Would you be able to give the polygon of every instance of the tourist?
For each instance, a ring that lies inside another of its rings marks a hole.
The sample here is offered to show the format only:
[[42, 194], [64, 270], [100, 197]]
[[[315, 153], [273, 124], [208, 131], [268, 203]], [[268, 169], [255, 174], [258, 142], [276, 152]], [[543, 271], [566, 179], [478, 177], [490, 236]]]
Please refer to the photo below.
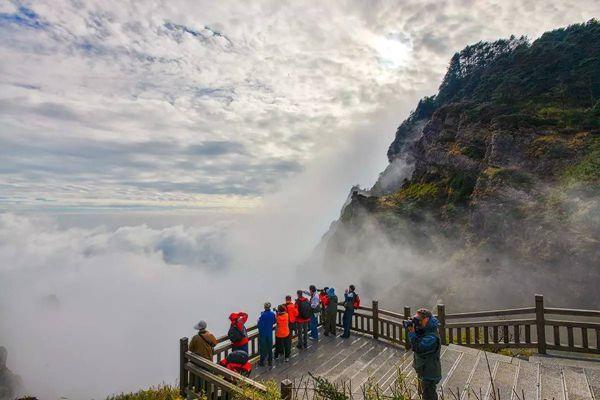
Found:
[[436, 386], [441, 379], [441, 367], [440, 356], [441, 342], [438, 330], [439, 322], [432, 314], [429, 310], [422, 308], [413, 316], [413, 323], [408, 326], [408, 335], [413, 353], [413, 366], [417, 375], [419, 386], [419, 393], [424, 400], [438, 400]]
[[289, 323], [290, 335], [292, 336], [296, 334], [297, 334], [297, 332], [296, 319], [298, 314], [298, 310], [296, 305], [292, 300], [292, 296], [288, 295], [286, 297], [286, 302], [285, 306], [289, 319]]
[[311, 311], [310, 322], [310, 340], [318, 340], [318, 319], [317, 315], [321, 312], [321, 307], [318, 293], [315, 285], [309, 285], [309, 292], [303, 292], [308, 295], [309, 295]]
[[298, 342], [297, 347], [298, 349], [307, 348], [308, 340], [308, 329], [310, 320], [312, 315], [312, 311], [310, 303], [307, 298], [304, 297], [304, 293], [302, 290], [298, 290], [297, 293], [296, 305], [298, 310], [298, 314], [296, 317], [296, 325], [298, 332]]
[[267, 301], [264, 305], [264, 309], [261, 313], [257, 323], [259, 335], [258, 337], [259, 343], [259, 352], [260, 356], [259, 365], [264, 366], [266, 360], [269, 366], [273, 366], [273, 327], [276, 322], [276, 318], [275, 314], [271, 309], [271, 303]]
[[194, 353], [208, 360], [213, 361], [213, 350], [217, 343], [217, 339], [212, 333], [207, 330], [207, 323], [201, 319], [193, 328], [199, 332], [191, 340], [189, 346], [189, 350]]
[[291, 333], [289, 327], [289, 316], [284, 305], [279, 305], [277, 310], [278, 310], [276, 318], [277, 322], [276, 330], [275, 347], [275, 359], [278, 359], [279, 355], [282, 354], [284, 355], [284, 361], [287, 362], [289, 361], [291, 350]]
[[[250, 375], [252, 369], [252, 365], [249, 361], [249, 357], [248, 353], [242, 350], [235, 350], [226, 355], [226, 357], [220, 361], [220, 365], [232, 371], [240, 374], [247, 377]], [[236, 383], [231, 377], [225, 377], [225, 379]]]
[[327, 295], [327, 305], [325, 308], [325, 314], [324, 335], [328, 337], [331, 333], [335, 338], [336, 332], [336, 324], [338, 304], [338, 298], [335, 292], [334, 288], [328, 288]]
[[232, 345], [232, 350], [242, 350], [248, 353], [248, 338], [247, 331], [245, 325], [248, 319], [248, 315], [243, 312], [238, 312], [230, 314], [229, 319], [231, 323], [228, 333], [228, 337]]
[[354, 285], [350, 285], [348, 289], [345, 290], [344, 301], [344, 306], [345, 308], [343, 316], [343, 327], [344, 333], [340, 336], [343, 338], [350, 338], [350, 330], [352, 323], [352, 319], [355, 309], [359, 307], [360, 303], [359, 296], [356, 294]]
[[327, 292], [329, 288], [328, 287], [324, 287], [323, 289], [319, 291], [319, 299], [321, 307], [321, 324], [324, 328], [325, 327], [327, 323], [326, 318], [327, 318], [326, 309], [329, 303], [329, 300]]

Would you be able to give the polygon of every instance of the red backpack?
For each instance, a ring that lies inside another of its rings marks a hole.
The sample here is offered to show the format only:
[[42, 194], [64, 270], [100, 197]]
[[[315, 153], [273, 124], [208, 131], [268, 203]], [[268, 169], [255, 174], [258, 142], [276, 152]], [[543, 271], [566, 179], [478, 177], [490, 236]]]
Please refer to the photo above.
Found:
[[353, 308], [356, 309], [358, 309], [360, 306], [360, 299], [359, 295], [355, 293], [353, 304]]

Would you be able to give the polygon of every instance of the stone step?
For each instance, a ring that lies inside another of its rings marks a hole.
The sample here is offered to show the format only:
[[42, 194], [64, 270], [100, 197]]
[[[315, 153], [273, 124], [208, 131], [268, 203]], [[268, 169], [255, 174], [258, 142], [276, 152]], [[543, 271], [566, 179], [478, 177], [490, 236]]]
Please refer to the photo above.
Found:
[[467, 382], [470, 378], [479, 356], [478, 352], [473, 353], [469, 352], [470, 353], [463, 353], [460, 359], [453, 369], [449, 372], [449, 376], [443, 381], [441, 386], [444, 393], [452, 398], [460, 398], [464, 393]]
[[583, 368], [568, 366], [562, 368], [564, 383], [566, 390], [568, 400], [589, 400], [593, 399], [584, 370]]
[[[475, 398], [484, 399], [490, 387], [490, 369], [493, 377], [498, 361], [488, 356], [487, 362], [485, 357], [485, 353], [481, 352], [477, 359], [476, 364], [468, 381], [465, 388], [466, 397], [463, 396], [463, 399], [471, 399]], [[489, 370], [488, 367], [488, 361], [489, 363]]]
[[493, 396], [490, 398], [510, 400], [512, 396], [518, 371], [518, 367], [517, 363], [507, 363], [502, 361], [498, 361], [497, 368], [494, 379], [494, 388], [496, 397]]
[[529, 356], [529, 361], [534, 362], [539, 362], [547, 365], [551, 364], [553, 365], [570, 366], [583, 368], [588, 369], [595, 369], [600, 370], [600, 358], [585, 357], [571, 358], [560, 357], [548, 355], [536, 355]]
[[600, 399], [600, 370], [596, 369], [591, 369], [585, 368], [585, 373], [587, 380], [588, 384], [595, 399], [598, 400]]
[[562, 375], [560, 366], [551, 364], [541, 364], [540, 367], [541, 395], [542, 400], [550, 399], [559, 400], [565, 400]]
[[512, 400], [519, 400], [528, 399], [534, 400], [539, 398], [539, 370], [540, 366], [539, 363], [519, 360], [518, 367], [518, 373], [515, 388], [515, 392], [512, 396]]

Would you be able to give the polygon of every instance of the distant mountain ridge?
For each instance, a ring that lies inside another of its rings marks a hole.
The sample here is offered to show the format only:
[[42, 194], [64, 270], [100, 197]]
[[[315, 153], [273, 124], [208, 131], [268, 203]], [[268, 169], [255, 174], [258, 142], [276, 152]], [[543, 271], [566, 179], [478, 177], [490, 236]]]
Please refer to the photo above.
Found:
[[[389, 270], [416, 275], [431, 269], [433, 278], [446, 279], [446, 285], [432, 284], [430, 290], [421, 290], [421, 297], [437, 295], [464, 298], [464, 282], [447, 281], [449, 274], [482, 286], [481, 290], [472, 290], [466, 296], [475, 296], [486, 290], [490, 299], [503, 294], [496, 286], [501, 283], [530, 291], [552, 290], [578, 304], [589, 304], [600, 278], [600, 25], [597, 19], [545, 33], [531, 44], [525, 37], [472, 44], [454, 55], [437, 95], [423, 98], [408, 118], [399, 127], [388, 151], [389, 165], [369, 191], [355, 192], [323, 240], [317, 256], [326, 268], [365, 270], [370, 263], [389, 265]], [[390, 289], [413, 293], [415, 289], [396, 282]], [[409, 266], [401, 266], [407, 254], [414, 258]], [[420, 272], [412, 267], [421, 262]], [[369, 288], [369, 278], [363, 282]]]

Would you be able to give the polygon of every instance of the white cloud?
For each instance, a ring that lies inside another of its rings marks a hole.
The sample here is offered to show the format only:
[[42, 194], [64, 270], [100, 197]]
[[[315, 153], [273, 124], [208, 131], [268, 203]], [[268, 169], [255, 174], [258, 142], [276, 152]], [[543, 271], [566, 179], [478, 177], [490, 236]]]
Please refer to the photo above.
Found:
[[[64, 207], [131, 205], [187, 207], [207, 206], [215, 192], [233, 207], [252, 205], [258, 197], [273, 191], [329, 148], [339, 147], [349, 129], [375, 117], [379, 111], [404, 100], [412, 106], [421, 95], [434, 93], [451, 53], [472, 42], [518, 34], [536, 36], [548, 29], [588, 19], [600, 12], [597, 2], [535, 2], [523, 7], [519, 2], [465, 1], [424, 2], [418, 1], [364, 3], [356, 2], [234, 3], [159, 1], [139, 3], [45, 1], [23, 2], [4, 2], [0, 17], [1, 45], [0, 139], [4, 142], [0, 151], [2, 202], [6, 207], [22, 206], [45, 207], [48, 199]], [[247, 154], [230, 154], [210, 159], [205, 155], [152, 151], [153, 143], [168, 143], [174, 148], [184, 149], [206, 141], [228, 141], [246, 147]], [[104, 152], [94, 144], [136, 145], [127, 156], [133, 162], [145, 162], [153, 171], [146, 171]], [[89, 163], [63, 156], [56, 148], [73, 141], [73, 151], [95, 156]], [[34, 143], [42, 143], [49, 148], [41, 160]], [[82, 192], [63, 193], [70, 184], [85, 188]], [[398, 123], [410, 108], [396, 109]], [[16, 157], [12, 142], [17, 138], [22, 141]], [[103, 193], [101, 200], [94, 197], [96, 190]], [[164, 182], [180, 183], [166, 188]]]

